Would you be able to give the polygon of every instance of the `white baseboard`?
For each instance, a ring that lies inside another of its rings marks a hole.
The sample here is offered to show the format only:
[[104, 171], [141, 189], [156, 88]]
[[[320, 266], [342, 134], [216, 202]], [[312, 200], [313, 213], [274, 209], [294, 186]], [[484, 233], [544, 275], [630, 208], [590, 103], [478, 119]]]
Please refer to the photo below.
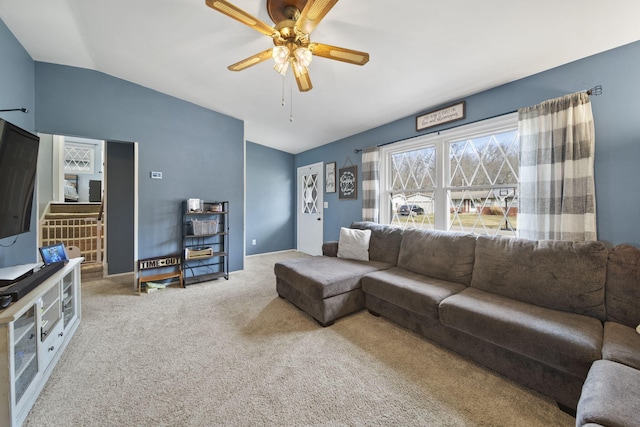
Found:
[[289, 249], [287, 250], [277, 251], [264, 253], [249, 255], [245, 255], [245, 258], [249, 258], [256, 257], [272, 255], [277, 254], [292, 252], [299, 252], [295, 249]]

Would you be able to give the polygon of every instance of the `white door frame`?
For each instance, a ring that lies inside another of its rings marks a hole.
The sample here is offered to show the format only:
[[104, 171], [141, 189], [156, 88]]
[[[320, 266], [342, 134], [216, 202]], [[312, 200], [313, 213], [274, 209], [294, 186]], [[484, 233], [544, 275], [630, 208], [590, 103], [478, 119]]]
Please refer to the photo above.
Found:
[[[323, 222], [324, 167], [324, 162], [319, 162], [312, 164], [300, 167], [297, 170], [296, 201], [297, 235], [297, 250], [312, 255], [322, 255], [323, 231], [324, 231]], [[317, 192], [313, 194], [315, 207], [311, 213], [303, 213], [303, 208], [304, 200], [303, 196], [304, 192], [302, 176], [309, 173], [317, 173], [316, 186], [317, 184]]]

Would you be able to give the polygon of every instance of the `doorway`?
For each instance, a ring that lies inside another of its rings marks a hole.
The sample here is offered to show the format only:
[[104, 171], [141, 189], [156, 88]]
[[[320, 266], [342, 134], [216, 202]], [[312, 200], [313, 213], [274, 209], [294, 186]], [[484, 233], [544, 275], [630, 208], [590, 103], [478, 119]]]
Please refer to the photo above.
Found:
[[[76, 205], [93, 205], [104, 208], [104, 256], [100, 263], [102, 267], [100, 276], [131, 273], [135, 271], [134, 267], [137, 256], [137, 248], [138, 214], [137, 210], [138, 190], [138, 150], [137, 143], [105, 140], [100, 152], [95, 154], [95, 169], [101, 176], [100, 182], [96, 184], [98, 177], [77, 173], [71, 177], [64, 168], [65, 161], [64, 146], [66, 137], [57, 135], [39, 134], [41, 149], [39, 153], [38, 180], [38, 217], [41, 221], [49, 203]], [[78, 138], [68, 138], [84, 142], [91, 141]], [[70, 191], [67, 184], [74, 187], [74, 192]], [[109, 227], [109, 222], [118, 226]], [[39, 241], [44, 237], [39, 234]]]
[[297, 250], [312, 255], [322, 255], [323, 231], [323, 195], [324, 187], [323, 164], [321, 162], [297, 168]]

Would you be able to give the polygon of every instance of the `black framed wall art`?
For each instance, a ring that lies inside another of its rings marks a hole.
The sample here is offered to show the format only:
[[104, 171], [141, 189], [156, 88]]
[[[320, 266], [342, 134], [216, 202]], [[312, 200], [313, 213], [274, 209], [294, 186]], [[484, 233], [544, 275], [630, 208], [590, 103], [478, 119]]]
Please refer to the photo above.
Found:
[[339, 169], [338, 178], [338, 185], [339, 199], [348, 200], [357, 200], [357, 166], [355, 165], [344, 167]]
[[336, 162], [326, 163], [325, 170], [325, 193], [336, 193]]

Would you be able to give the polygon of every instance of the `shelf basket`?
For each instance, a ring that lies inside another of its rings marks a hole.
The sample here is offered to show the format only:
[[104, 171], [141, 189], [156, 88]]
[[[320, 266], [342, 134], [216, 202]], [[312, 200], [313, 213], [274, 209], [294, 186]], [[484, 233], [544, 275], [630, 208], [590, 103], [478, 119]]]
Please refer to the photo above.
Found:
[[196, 235], [210, 235], [218, 233], [218, 220], [191, 220], [190, 223], [191, 230], [191, 234]]

